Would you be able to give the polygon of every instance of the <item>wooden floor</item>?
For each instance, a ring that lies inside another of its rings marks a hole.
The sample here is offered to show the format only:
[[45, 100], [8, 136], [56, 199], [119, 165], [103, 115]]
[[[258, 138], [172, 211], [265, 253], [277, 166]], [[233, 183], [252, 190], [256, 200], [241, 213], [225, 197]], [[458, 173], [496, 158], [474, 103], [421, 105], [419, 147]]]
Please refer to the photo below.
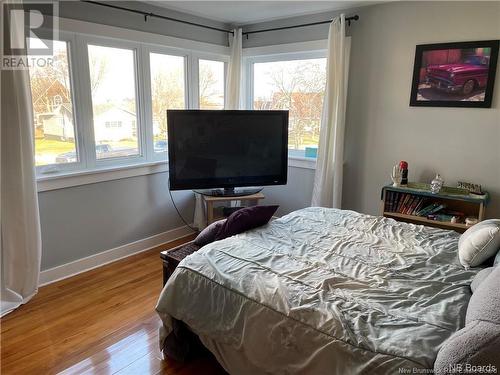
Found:
[[[158, 329], [161, 323], [154, 310], [162, 285], [162, 266], [158, 253], [168, 246], [148, 251], [53, 284], [40, 288], [39, 293], [28, 303], [0, 320], [1, 328], [1, 374], [53, 374], [61, 372], [68, 374], [172, 374], [180, 375], [201, 374], [224, 374], [223, 370], [210, 355], [193, 360], [187, 364], [177, 363], [169, 359], [163, 360], [158, 345]], [[170, 244], [171, 248], [192, 238], [188, 237]]]

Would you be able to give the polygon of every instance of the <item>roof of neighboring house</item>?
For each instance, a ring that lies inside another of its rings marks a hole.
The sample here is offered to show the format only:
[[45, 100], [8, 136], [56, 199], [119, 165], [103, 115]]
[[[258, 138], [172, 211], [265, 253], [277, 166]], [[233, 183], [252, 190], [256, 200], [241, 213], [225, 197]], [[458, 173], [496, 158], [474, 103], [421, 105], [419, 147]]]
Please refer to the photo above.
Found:
[[35, 106], [38, 102], [38, 101], [45, 97], [45, 96], [49, 91], [54, 90], [60, 95], [66, 99], [68, 100], [69, 98], [67, 94], [67, 90], [63, 84], [59, 81], [58, 80], [54, 80], [49, 82], [49, 83], [46, 87], [45, 86], [41, 92], [32, 92], [33, 98], [33, 103]]
[[101, 112], [96, 115], [97, 117], [102, 116], [108, 112], [117, 110], [120, 111], [124, 112], [124, 113], [133, 117], [136, 117], [136, 113], [130, 111], [123, 108], [117, 107], [112, 107], [110, 108], [105, 110]]
[[37, 116], [42, 117], [47, 119], [53, 117], [60, 115], [64, 112], [69, 117], [73, 116], [72, 115], [72, 107], [70, 103], [63, 103], [59, 105], [54, 107], [52, 112], [41, 113]]

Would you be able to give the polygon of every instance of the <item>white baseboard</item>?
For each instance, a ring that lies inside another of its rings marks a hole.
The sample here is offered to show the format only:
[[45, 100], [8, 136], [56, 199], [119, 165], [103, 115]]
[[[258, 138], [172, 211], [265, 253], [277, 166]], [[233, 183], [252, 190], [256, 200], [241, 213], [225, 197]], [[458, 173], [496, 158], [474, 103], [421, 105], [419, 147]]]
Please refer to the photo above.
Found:
[[127, 244], [108, 250], [52, 268], [45, 270], [40, 273], [39, 286], [43, 286], [90, 270], [144, 251], [146, 251], [157, 246], [173, 241], [193, 233], [193, 231], [186, 226], [183, 226], [154, 235], [150, 237]]

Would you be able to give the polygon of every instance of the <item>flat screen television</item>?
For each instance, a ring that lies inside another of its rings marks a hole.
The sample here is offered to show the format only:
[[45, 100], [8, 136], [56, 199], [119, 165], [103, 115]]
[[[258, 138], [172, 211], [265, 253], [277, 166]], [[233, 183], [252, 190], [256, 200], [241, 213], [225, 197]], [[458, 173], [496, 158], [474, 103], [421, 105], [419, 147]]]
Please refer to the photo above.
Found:
[[206, 194], [242, 195], [252, 193], [249, 189], [234, 189], [238, 187], [251, 187], [286, 184], [287, 178], [288, 111], [213, 110], [167, 110], [168, 129], [169, 185], [171, 190], [206, 189], [199, 192]]

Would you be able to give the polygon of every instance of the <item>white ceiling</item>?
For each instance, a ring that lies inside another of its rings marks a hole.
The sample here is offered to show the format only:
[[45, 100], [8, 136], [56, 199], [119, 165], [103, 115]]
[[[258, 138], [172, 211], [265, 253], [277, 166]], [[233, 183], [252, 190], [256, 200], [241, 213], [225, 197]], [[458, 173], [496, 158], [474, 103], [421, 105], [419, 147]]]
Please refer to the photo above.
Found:
[[382, 1], [285, 1], [181, 1], [149, 0], [148, 3], [163, 7], [222, 22], [240, 25], [296, 16], [351, 8], [378, 3]]

